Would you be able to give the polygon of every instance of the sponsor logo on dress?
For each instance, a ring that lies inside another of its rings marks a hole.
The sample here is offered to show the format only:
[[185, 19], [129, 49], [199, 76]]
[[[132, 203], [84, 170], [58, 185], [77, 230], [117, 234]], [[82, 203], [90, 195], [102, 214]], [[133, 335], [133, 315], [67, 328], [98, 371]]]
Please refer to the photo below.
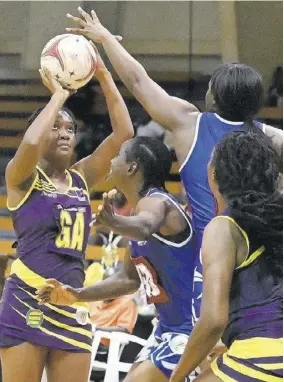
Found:
[[38, 328], [42, 325], [44, 318], [43, 312], [41, 310], [37, 309], [31, 309], [27, 312], [26, 317], [26, 324], [32, 328]]
[[81, 307], [77, 309], [76, 314], [76, 321], [81, 325], [85, 325], [87, 324], [89, 320], [88, 313], [87, 309]]

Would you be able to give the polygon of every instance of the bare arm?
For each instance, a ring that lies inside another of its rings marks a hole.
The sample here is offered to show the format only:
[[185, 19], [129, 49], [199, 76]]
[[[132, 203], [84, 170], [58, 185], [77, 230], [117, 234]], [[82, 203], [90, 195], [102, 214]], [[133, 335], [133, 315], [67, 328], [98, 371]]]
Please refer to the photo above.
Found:
[[134, 264], [131, 259], [131, 252], [130, 248], [126, 248], [124, 259], [124, 268], [112, 276], [100, 282], [95, 285], [83, 288], [79, 290], [79, 296], [78, 301], [94, 301], [105, 300], [133, 293], [139, 289], [140, 283], [140, 279], [138, 273]]
[[76, 289], [67, 285], [61, 283], [54, 279], [46, 280], [46, 283], [36, 292], [40, 304], [51, 303], [59, 305], [71, 305], [78, 301], [83, 301], [87, 302], [96, 301], [102, 301], [133, 293], [138, 290], [140, 283], [140, 279], [135, 266], [131, 259], [131, 249], [128, 247], [125, 252], [124, 261], [124, 268], [112, 276], [98, 283], [91, 286]]
[[214, 219], [207, 227], [204, 232], [202, 248], [203, 272], [203, 291], [201, 309], [201, 316], [194, 328], [189, 338], [185, 351], [178, 364], [172, 376], [171, 382], [175, 382], [184, 381], [185, 376], [189, 375], [206, 357], [219, 340], [227, 324], [229, 309], [229, 296], [231, 285], [233, 272], [235, 267], [237, 248], [235, 241], [232, 236], [230, 222], [226, 219]]
[[133, 127], [128, 110], [122, 97], [117, 88], [110, 72], [106, 68], [98, 53], [97, 52], [98, 64], [98, 68], [96, 72], [96, 76], [100, 84], [105, 96], [113, 130], [112, 134], [106, 138], [92, 154], [76, 163], [73, 167], [83, 173], [87, 181], [88, 186], [90, 189], [107, 175], [110, 167], [110, 162], [118, 153], [122, 143], [127, 140], [133, 137], [134, 133]]
[[112, 205], [107, 193], [104, 193], [103, 205], [99, 207], [99, 213], [93, 215], [95, 224], [102, 225], [127, 238], [137, 240], [147, 240], [153, 233], [158, 232], [164, 223], [167, 215], [167, 208], [164, 200], [156, 198], [146, 197], [140, 200], [137, 206], [136, 215], [128, 217], [117, 215], [114, 213]]
[[45, 142], [45, 136], [50, 130], [54, 123], [59, 110], [61, 109], [64, 103], [70, 94], [67, 90], [62, 89], [61, 85], [54, 80], [46, 76], [41, 72], [43, 83], [51, 90], [53, 94], [50, 100], [46, 106], [34, 121], [28, 128], [18, 149], [13, 159], [9, 163], [6, 169], [6, 181], [8, 190], [17, 188], [18, 187], [28, 180], [32, 181], [35, 176], [35, 168], [41, 156]]
[[[80, 25], [81, 28], [66, 29], [85, 36], [96, 42], [102, 43], [106, 53], [112, 64], [115, 70], [125, 85], [146, 110], [154, 120], [166, 128], [172, 131], [184, 126], [188, 118], [189, 113], [198, 113], [198, 109], [193, 105], [181, 99], [171, 96], [149, 77], [142, 65], [131, 56], [108, 30], [102, 26], [94, 11], [92, 11], [92, 18], [80, 8], [78, 8], [83, 20], [69, 15], [67, 16]], [[187, 123], [187, 128], [191, 127]]]

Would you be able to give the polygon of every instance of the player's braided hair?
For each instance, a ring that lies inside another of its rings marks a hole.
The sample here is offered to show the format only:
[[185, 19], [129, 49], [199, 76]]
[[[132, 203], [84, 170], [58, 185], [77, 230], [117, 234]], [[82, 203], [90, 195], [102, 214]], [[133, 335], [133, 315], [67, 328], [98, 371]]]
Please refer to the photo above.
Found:
[[258, 128], [259, 132], [256, 134], [244, 131], [235, 131], [228, 134], [215, 148], [212, 161], [215, 168], [214, 176], [219, 188], [220, 193], [224, 196], [227, 202], [229, 215], [246, 231], [253, 246], [265, 246], [265, 253], [268, 269], [280, 269], [282, 274], [283, 264], [282, 265], [283, 254], [283, 201], [282, 190], [280, 186], [280, 165], [281, 161], [279, 156], [273, 147], [272, 141]]
[[140, 193], [143, 197], [149, 189], [153, 187], [165, 189], [165, 182], [169, 175], [171, 167], [172, 161], [170, 152], [164, 143], [157, 139], [141, 136], [139, 136], [134, 138], [131, 146], [126, 150], [126, 158], [127, 162], [136, 162], [144, 177], [144, 183]]
[[[46, 106], [41, 106], [33, 112], [31, 116], [29, 118], [27, 124], [27, 128], [30, 126], [42, 111], [45, 107]], [[64, 107], [59, 110], [65, 112], [71, 117], [71, 118], [74, 125], [74, 130], [76, 134], [77, 128], [76, 118], [72, 112], [72, 111], [65, 107]]]

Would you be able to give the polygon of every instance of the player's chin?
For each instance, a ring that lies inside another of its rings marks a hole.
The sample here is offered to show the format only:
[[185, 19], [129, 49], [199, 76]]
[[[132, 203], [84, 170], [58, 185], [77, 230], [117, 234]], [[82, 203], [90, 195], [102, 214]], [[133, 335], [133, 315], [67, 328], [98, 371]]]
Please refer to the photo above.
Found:
[[61, 145], [63, 146], [58, 146], [56, 150], [56, 156], [61, 157], [67, 158], [65, 157], [71, 158], [73, 154], [74, 150], [74, 149], [67, 145]]

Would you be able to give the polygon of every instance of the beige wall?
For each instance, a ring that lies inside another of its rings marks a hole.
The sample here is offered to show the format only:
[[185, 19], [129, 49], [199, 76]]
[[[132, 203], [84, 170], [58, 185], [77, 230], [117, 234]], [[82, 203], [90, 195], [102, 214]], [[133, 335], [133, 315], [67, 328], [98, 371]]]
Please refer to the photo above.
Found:
[[[224, 61], [229, 61], [239, 55], [239, 59], [258, 68], [262, 73], [267, 84], [275, 66], [282, 63], [282, 2], [266, 1], [257, 1], [235, 2], [235, 7], [225, 2], [223, 7], [216, 1], [93, 1], [85, 3], [84, 7], [88, 10], [95, 9], [103, 23], [114, 33], [121, 33], [124, 38], [123, 44], [132, 54], [136, 55], [146, 68], [150, 70], [173, 71], [202, 71], [209, 74], [222, 60], [220, 56], [224, 53]], [[71, 23], [64, 17], [67, 11], [75, 13], [80, 1], [26, 1], [18, 2], [0, 1], [0, 53], [22, 53], [22, 64], [24, 68], [34, 70], [38, 68], [40, 52], [47, 41], [57, 34], [64, 33], [64, 28]], [[234, 20], [234, 10], [236, 18], [236, 28], [233, 28]], [[190, 62], [189, 56], [190, 51], [194, 56]]]
[[236, 2], [236, 12], [238, 36], [239, 60], [244, 62], [258, 69], [263, 75], [265, 84], [269, 86], [272, 73], [275, 67], [282, 64], [283, 56], [283, 4], [279, 1], [255, 1], [245, 2]]
[[27, 33], [28, 28], [29, 12], [29, 2], [16, 2], [0, 1], [0, 53], [23, 53], [25, 45], [25, 40]]

